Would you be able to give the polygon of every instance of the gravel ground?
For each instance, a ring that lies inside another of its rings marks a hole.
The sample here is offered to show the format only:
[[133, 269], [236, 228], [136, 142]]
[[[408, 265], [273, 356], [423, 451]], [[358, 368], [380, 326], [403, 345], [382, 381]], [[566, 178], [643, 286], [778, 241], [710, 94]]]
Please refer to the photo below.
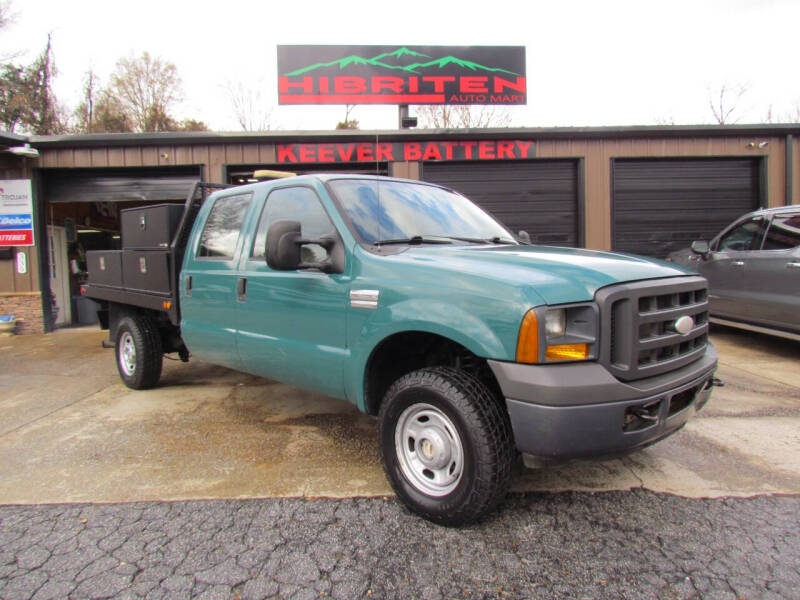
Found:
[[393, 499], [308, 500], [286, 499], [85, 505], [0, 506], [0, 597], [6, 599], [31, 598], [320, 598], [496, 598], [798, 598], [800, 587], [800, 497], [694, 500], [637, 490], [629, 492], [512, 495], [500, 512], [477, 526], [457, 529], [439, 528], [408, 513]]

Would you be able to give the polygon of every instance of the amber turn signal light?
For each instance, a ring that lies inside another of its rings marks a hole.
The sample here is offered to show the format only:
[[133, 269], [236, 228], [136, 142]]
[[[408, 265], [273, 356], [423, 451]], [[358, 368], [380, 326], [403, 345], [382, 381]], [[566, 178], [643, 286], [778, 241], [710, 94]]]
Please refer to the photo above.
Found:
[[537, 316], [534, 310], [530, 310], [526, 314], [523, 319], [519, 332], [516, 359], [517, 362], [530, 364], [539, 362], [539, 332]]
[[589, 356], [588, 344], [583, 343], [577, 344], [569, 344], [548, 346], [546, 350], [546, 360], [550, 361], [571, 360], [584, 360]]

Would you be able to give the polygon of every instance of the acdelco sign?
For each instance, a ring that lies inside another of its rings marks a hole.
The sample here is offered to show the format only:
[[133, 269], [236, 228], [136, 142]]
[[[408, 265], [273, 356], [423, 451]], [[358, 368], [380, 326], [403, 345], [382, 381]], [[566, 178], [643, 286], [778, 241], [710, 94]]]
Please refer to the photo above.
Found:
[[525, 48], [521, 46], [476, 46], [460, 47], [438, 46], [338, 46], [278, 45], [279, 104], [489, 104], [512, 105], [526, 104]]

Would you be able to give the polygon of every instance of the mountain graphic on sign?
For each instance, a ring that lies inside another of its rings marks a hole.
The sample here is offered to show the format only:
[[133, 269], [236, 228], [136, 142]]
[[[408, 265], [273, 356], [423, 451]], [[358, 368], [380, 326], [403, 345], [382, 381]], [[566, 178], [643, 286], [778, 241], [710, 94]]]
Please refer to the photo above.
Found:
[[386, 59], [400, 59], [404, 57], [423, 58], [432, 58], [428, 55], [413, 51], [405, 47], [401, 47], [394, 51], [380, 54], [371, 58], [366, 58], [355, 55], [347, 56], [333, 61], [317, 63], [286, 73], [286, 77], [300, 75], [322, 68], [337, 67], [341, 70], [354, 65], [367, 65], [417, 74], [422, 70], [428, 68], [442, 68], [453, 65], [475, 71], [480, 70], [494, 72], [501, 72], [513, 75], [520, 75], [505, 69], [485, 66], [474, 62], [457, 58], [449, 55], [438, 59], [434, 59], [427, 62], [418, 62], [408, 65], [399, 65], [387, 64]]

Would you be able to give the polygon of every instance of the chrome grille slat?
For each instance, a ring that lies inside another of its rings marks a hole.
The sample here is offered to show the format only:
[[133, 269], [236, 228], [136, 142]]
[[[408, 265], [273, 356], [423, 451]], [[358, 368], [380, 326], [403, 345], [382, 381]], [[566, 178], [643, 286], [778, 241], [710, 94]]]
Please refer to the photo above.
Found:
[[[708, 305], [707, 282], [698, 275], [657, 280], [649, 280], [609, 286], [598, 291], [596, 297], [601, 313], [601, 341], [599, 359], [618, 379], [630, 381], [664, 373], [681, 367], [699, 358], [707, 344], [708, 322]], [[695, 327], [684, 336], [670, 329], [677, 318], [689, 315], [695, 320]]]

